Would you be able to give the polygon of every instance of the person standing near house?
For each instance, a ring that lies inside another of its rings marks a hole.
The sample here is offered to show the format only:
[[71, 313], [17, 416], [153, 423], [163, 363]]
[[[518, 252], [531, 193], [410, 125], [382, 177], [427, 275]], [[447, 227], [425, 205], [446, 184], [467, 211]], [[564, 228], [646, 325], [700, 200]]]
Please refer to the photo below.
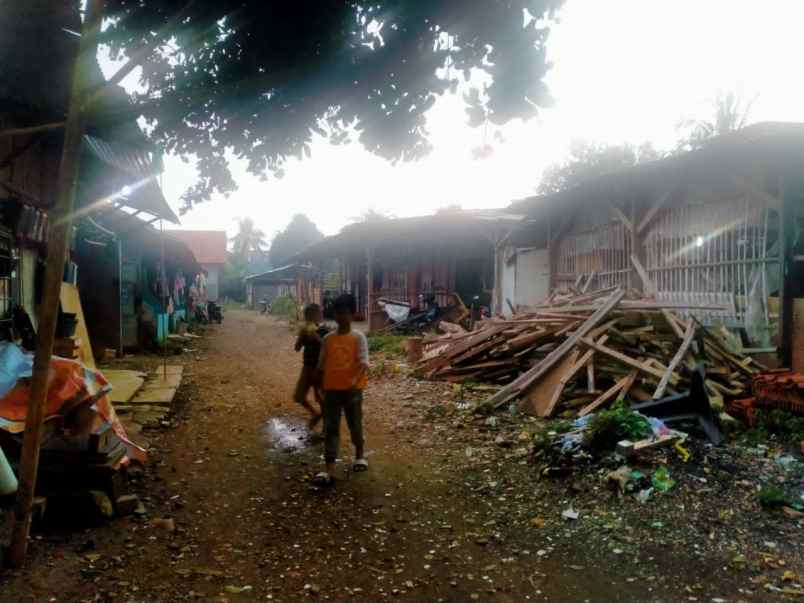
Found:
[[339, 449], [341, 414], [345, 416], [355, 450], [354, 472], [360, 472], [368, 469], [368, 463], [365, 458], [362, 422], [362, 411], [363, 391], [368, 381], [368, 343], [364, 334], [351, 328], [356, 308], [355, 298], [349, 294], [342, 294], [333, 303], [334, 316], [338, 326], [336, 331], [324, 336], [318, 367], [321, 376], [324, 393], [323, 409], [325, 444], [324, 457], [326, 469], [315, 476], [314, 483], [321, 486], [332, 486], [335, 482], [335, 465]]

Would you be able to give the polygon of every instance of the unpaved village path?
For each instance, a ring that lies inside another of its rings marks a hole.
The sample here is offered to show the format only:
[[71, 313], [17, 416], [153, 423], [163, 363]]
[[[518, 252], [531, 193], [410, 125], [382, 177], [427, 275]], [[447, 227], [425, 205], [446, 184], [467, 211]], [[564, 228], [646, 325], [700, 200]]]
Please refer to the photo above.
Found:
[[[147, 506], [148, 516], [124, 518], [94, 529], [63, 531], [38, 537], [32, 544], [28, 567], [22, 572], [2, 575], [0, 600], [43, 601], [420, 601], [662, 601], [679, 600], [665, 586], [674, 579], [670, 568], [654, 582], [636, 581], [610, 571], [604, 550], [572, 565], [541, 557], [545, 538], [534, 531], [511, 544], [510, 527], [491, 514], [494, 505], [468, 495], [462, 477], [440, 462], [447, 444], [436, 441], [421, 446], [421, 417], [401, 402], [412, 395], [386, 388], [379, 379], [368, 388], [364, 410], [370, 471], [347, 478], [342, 463], [336, 489], [320, 492], [308, 482], [320, 465], [320, 444], [307, 437], [302, 410], [290, 401], [301, 357], [292, 350], [293, 336], [285, 322], [243, 311], [229, 311], [223, 326], [211, 328], [200, 350], [183, 356], [187, 375], [175, 428], [150, 435], [155, 451], [137, 490]], [[152, 523], [161, 516], [175, 519], [175, 533]], [[341, 452], [351, 455], [345, 425]]]

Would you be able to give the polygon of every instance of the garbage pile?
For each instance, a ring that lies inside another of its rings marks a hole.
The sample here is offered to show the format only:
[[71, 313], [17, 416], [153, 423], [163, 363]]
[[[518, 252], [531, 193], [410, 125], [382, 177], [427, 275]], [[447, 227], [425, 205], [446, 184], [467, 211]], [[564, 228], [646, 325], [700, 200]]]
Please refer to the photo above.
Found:
[[[109, 398], [111, 387], [101, 372], [87, 367], [75, 360], [52, 357], [50, 364], [51, 375], [46, 403], [37, 492], [47, 496], [50, 492], [85, 491], [97, 499], [105, 497], [109, 504], [99, 505], [111, 509], [113, 500], [121, 508], [127, 499], [122, 493], [116, 475], [133, 460], [144, 460], [146, 455], [144, 450], [129, 440]], [[33, 355], [10, 342], [0, 342], [0, 447], [12, 468], [19, 463], [26, 417], [31, 393], [30, 379], [32, 374]]]
[[735, 347], [726, 331], [704, 327], [693, 318], [685, 319], [678, 314], [685, 310], [722, 311], [720, 306], [684, 306], [660, 303], [620, 289], [607, 289], [587, 294], [552, 294], [545, 304], [507, 319], [496, 318], [478, 323], [472, 332], [452, 328], [445, 335], [426, 337], [419, 371], [426, 377], [457, 382], [478, 381], [501, 385], [500, 389], [476, 408], [481, 411], [493, 411], [515, 401], [522, 410], [541, 417], [588, 415], [620, 398], [642, 403], [690, 391], [692, 373], [697, 366], [703, 367], [705, 394], [716, 408], [722, 408], [726, 400], [739, 399], [751, 391], [752, 380], [765, 368]]

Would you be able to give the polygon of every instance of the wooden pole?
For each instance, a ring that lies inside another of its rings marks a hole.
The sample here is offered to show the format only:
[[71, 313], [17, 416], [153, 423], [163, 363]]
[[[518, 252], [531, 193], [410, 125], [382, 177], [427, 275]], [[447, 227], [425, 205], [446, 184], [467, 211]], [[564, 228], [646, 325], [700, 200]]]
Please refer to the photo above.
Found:
[[371, 247], [366, 247], [367, 276], [366, 278], [367, 284], [366, 294], [367, 306], [366, 318], [368, 325], [367, 331], [372, 332], [372, 324], [371, 317], [373, 309], [374, 299], [374, 293], [373, 288], [374, 284], [373, 267], [373, 251]]
[[167, 318], [167, 322], [162, 342], [163, 372], [163, 379], [167, 381], [167, 337], [169, 330], [169, 323], [170, 317], [167, 311], [169, 303], [169, 290], [165, 264], [165, 247], [163, 221], [160, 217], [160, 274], [159, 278], [161, 282], [160, 285], [163, 305]]
[[30, 127], [14, 128], [0, 131], [0, 138], [19, 136], [25, 136], [59, 130], [65, 127], [65, 122], [58, 122]]
[[800, 206], [802, 199], [800, 188], [803, 178], [790, 170], [781, 180], [782, 195], [780, 217], [781, 222], [779, 235], [781, 284], [780, 282], [779, 358], [780, 366], [790, 368], [793, 364], [793, 337], [794, 319], [793, 276], [795, 272], [795, 262], [793, 258], [793, 246], [795, 234], [796, 213], [794, 207]]
[[64, 267], [72, 224], [72, 216], [79, 163], [80, 149], [83, 127], [80, 108], [82, 88], [81, 66], [85, 60], [94, 60], [97, 43], [96, 36], [102, 13], [102, 0], [89, 0], [86, 20], [73, 75], [62, 154], [59, 170], [57, 200], [50, 226], [43, 294], [32, 378], [30, 399], [27, 413], [19, 473], [19, 487], [16, 500], [10, 555], [10, 562], [13, 567], [20, 568], [25, 561], [37, 475], [44, 415], [48, 388], [50, 360], [52, 354]]

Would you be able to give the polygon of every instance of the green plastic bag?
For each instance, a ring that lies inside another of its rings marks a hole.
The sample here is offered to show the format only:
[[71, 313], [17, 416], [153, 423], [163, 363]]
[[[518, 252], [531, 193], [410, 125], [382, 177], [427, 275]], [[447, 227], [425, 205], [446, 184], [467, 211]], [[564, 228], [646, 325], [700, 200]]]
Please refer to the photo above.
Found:
[[677, 483], [671, 478], [666, 466], [659, 466], [654, 473], [651, 481], [653, 486], [658, 492], [665, 493], [672, 489]]

